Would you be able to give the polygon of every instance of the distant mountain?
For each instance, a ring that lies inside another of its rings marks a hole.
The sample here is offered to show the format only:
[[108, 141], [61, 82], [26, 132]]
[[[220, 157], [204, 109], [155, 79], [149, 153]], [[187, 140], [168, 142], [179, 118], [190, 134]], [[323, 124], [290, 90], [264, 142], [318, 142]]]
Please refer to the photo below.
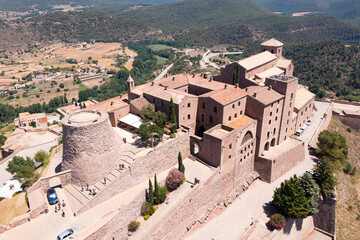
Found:
[[50, 11], [54, 10], [54, 6], [68, 5], [73, 6], [82, 6], [87, 8], [91, 7], [96, 8], [100, 8], [125, 5], [132, 5], [136, 4], [153, 5], [164, 4], [178, 1], [180, 0], [0, 0], [0, 10], [11, 11], [29, 11], [33, 10], [44, 11]]
[[348, 21], [355, 24], [360, 25], [360, 0], [255, 0], [255, 1], [268, 9], [273, 12], [281, 12], [287, 15], [292, 15], [293, 13], [304, 12], [312, 12], [312, 14], [320, 15], [335, 16]]
[[68, 42], [79, 41], [86, 41], [90, 39], [107, 42], [114, 41], [128, 41], [148, 39], [175, 39], [191, 45], [210, 46], [218, 44], [248, 45], [254, 42], [274, 37], [285, 43], [294, 43], [327, 40], [339, 40], [349, 43], [360, 44], [360, 28], [344, 22], [335, 17], [310, 16], [304, 17], [298, 17], [280, 16], [272, 13], [251, 0], [186, 0], [173, 3], [155, 6], [147, 6], [127, 11], [120, 7], [113, 7], [109, 9], [98, 9], [81, 12], [61, 12], [51, 13], [25, 20], [14, 22], [4, 21], [0, 30], [0, 43], [24, 42], [29, 43], [39, 41], [60, 40]]

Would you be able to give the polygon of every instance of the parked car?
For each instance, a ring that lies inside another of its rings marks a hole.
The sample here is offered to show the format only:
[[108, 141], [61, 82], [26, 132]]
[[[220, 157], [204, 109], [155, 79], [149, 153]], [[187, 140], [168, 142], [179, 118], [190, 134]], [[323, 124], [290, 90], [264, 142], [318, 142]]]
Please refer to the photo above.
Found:
[[306, 123], [309, 127], [312, 123], [312, 120], [309, 119]]
[[296, 136], [300, 136], [304, 131], [303, 129], [298, 129], [300, 130], [297, 130], [295, 134]]
[[312, 176], [314, 175], [314, 173], [311, 169], [307, 169], [306, 172], [307, 173]]
[[300, 129], [305, 130], [307, 128], [307, 124], [303, 124]]
[[69, 229], [68, 229], [61, 233], [57, 236], [57, 240], [62, 240], [79, 231], [78, 230], [76, 227], [74, 227]]
[[48, 188], [47, 195], [49, 202], [50, 205], [57, 204], [59, 201], [56, 193], [54, 188], [50, 188], [49, 190]]

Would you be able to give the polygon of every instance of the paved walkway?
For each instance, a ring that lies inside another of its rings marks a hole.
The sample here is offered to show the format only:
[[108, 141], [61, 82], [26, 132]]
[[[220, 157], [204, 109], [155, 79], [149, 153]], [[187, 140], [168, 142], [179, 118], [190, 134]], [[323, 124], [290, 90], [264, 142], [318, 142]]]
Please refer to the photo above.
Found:
[[155, 81], [159, 80], [165, 76], [165, 73], [166, 75], [168, 71], [172, 68], [174, 64], [170, 64], [165, 70], [156, 77], [154, 81]]
[[[289, 178], [295, 174], [299, 176], [303, 174], [308, 169], [314, 168], [314, 157], [310, 155], [308, 149], [305, 152], [305, 160], [296, 166], [272, 183], [266, 183], [260, 180], [256, 180], [252, 185], [221, 214], [208, 222], [199, 229], [188, 236], [184, 239], [191, 240], [196, 240], [200, 239], [204, 240], [211, 239], [218, 240], [241, 239], [255, 221], [256, 219], [261, 227], [265, 227], [269, 219], [266, 213], [267, 206], [272, 200], [274, 189], [280, 186], [281, 182]], [[314, 112], [312, 119], [313, 123], [304, 133], [300, 138], [305, 141], [306, 145], [319, 126], [320, 119], [328, 107], [327, 103], [317, 102], [315, 104], [319, 111]]]
[[334, 109], [345, 110], [352, 111], [356, 111], [354, 112], [359, 111], [360, 113], [360, 106], [350, 105], [352, 104], [346, 104], [334, 103]]

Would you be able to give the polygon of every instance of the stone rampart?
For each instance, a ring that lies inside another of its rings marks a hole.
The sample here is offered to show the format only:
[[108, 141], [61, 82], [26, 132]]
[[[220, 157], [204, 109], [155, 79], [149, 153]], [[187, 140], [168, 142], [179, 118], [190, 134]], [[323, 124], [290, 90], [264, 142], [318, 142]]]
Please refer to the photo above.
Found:
[[360, 132], [360, 114], [358, 115], [338, 114], [337, 115], [334, 111], [333, 115], [337, 118], [344, 124]]
[[233, 186], [232, 182], [233, 180], [229, 173], [222, 170], [219, 167], [208, 180], [202, 183], [179, 203], [174, 210], [170, 212], [162, 219], [161, 223], [157, 225], [152, 229], [148, 231], [148, 234], [145, 239], [180, 239], [198, 222], [202, 224], [205, 222], [216, 206], [221, 205], [229, 206], [241, 193], [245, 191], [254, 180], [258, 178], [257, 173], [253, 173], [245, 179], [244, 178], [243, 184]]
[[78, 214], [79, 214], [109, 199], [120, 192], [124, 191], [148, 179], [153, 178], [154, 174], [164, 171], [177, 164], [177, 158], [179, 150], [184, 158], [188, 156], [190, 153], [189, 131], [173, 139], [171, 139], [155, 150], [149, 153], [145, 156], [138, 157], [131, 165], [131, 170], [126, 171], [116, 180], [106, 188], [98, 193], [89, 203], [79, 210]]
[[13, 228], [29, 221], [30, 221], [30, 213], [25, 213], [25, 214], [18, 216], [12, 219], [11, 223], [10, 221], [10, 226]]
[[335, 237], [336, 233], [335, 231], [336, 229], [335, 223], [336, 224], [335, 218], [336, 214], [336, 199], [332, 198], [324, 197], [322, 201], [321, 199], [318, 203], [319, 212], [317, 213], [313, 216], [314, 220], [314, 226], [319, 229]]

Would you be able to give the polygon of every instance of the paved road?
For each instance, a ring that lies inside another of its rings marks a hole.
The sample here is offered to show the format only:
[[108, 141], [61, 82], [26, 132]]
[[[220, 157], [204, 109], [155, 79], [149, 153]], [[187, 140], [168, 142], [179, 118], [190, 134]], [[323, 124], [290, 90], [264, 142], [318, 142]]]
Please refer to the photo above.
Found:
[[[295, 174], [299, 176], [303, 174], [308, 169], [312, 169], [315, 163], [314, 157], [310, 155], [308, 150], [305, 151], [305, 161], [299, 164], [275, 181], [269, 184], [257, 179], [253, 184], [220, 215], [210, 221], [186, 238], [186, 240], [196, 240], [200, 239], [204, 240], [211, 239], [218, 240], [237, 239], [241, 239], [249, 228], [251, 223], [257, 219], [261, 225], [265, 226], [268, 221], [268, 218], [264, 210], [267, 204], [272, 201], [273, 192], [275, 188], [280, 186], [281, 182], [289, 178]], [[301, 137], [307, 145], [316, 129], [319, 125], [321, 118], [329, 105], [329, 103], [316, 102], [315, 105], [319, 111], [313, 113], [312, 119], [313, 123], [308, 129], [307, 128]]]
[[201, 68], [204, 69], [208, 66], [210, 65], [216, 69], [220, 69], [220, 67], [216, 64], [215, 63], [210, 61], [210, 58], [217, 56], [221, 55], [219, 54], [226, 55], [235, 55], [244, 53], [242, 52], [231, 52], [215, 53], [211, 53], [211, 51], [209, 50], [203, 54], [203, 57], [201, 61], [200, 62]]
[[344, 104], [334, 103], [334, 109], [345, 110], [355, 111], [359, 111], [360, 113], [360, 106], [357, 106], [348, 104]]
[[156, 77], [154, 81], [156, 81], [164, 77], [165, 73], [166, 75], [168, 71], [172, 68], [174, 64], [170, 64], [163, 72], [159, 74], [160, 75]]

